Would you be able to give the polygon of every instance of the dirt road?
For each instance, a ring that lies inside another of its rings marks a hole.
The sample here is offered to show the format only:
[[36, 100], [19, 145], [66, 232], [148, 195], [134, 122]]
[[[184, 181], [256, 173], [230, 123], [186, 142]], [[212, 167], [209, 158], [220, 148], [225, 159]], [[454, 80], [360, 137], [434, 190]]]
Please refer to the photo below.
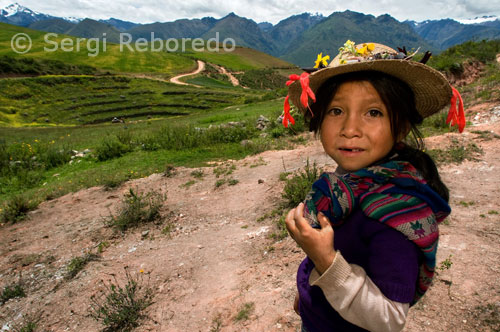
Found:
[[175, 76], [170, 79], [170, 82], [175, 84], [184, 85], [192, 85], [194, 84], [189, 84], [185, 82], [180, 81], [180, 78], [195, 75], [201, 72], [205, 69], [205, 64], [203, 61], [199, 60], [197, 60], [198, 68], [192, 72]]

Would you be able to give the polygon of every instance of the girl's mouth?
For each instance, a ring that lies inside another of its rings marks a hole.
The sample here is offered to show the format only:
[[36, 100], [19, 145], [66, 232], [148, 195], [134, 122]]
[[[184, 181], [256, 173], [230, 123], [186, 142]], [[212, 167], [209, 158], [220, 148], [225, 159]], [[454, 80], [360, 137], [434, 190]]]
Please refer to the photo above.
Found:
[[365, 150], [358, 148], [357, 148], [339, 148], [339, 150], [349, 152], [361, 152]]

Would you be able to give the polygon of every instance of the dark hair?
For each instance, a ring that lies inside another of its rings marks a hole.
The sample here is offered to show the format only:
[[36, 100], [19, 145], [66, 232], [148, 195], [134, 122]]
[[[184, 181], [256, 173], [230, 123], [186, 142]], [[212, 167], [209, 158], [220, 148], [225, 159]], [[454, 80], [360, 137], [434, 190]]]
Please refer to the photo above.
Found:
[[[446, 186], [441, 180], [435, 164], [431, 157], [423, 151], [424, 147], [422, 136], [417, 127], [423, 120], [422, 116], [416, 110], [413, 92], [407, 84], [396, 78], [381, 72], [371, 71], [363, 71], [359, 72], [349, 73], [333, 77], [324, 82], [316, 92], [316, 102], [310, 106], [314, 115], [312, 118], [309, 112], [304, 115], [309, 123], [309, 129], [318, 135], [329, 104], [339, 88], [343, 83], [355, 81], [367, 81], [374, 87], [388, 110], [392, 135], [394, 139], [394, 146], [390, 156], [396, 151], [399, 155], [398, 159], [410, 162], [413, 166], [419, 170], [431, 188], [447, 201], [449, 200], [449, 192]], [[396, 144], [399, 137], [404, 137], [406, 133], [411, 133], [412, 140], [406, 144]]]

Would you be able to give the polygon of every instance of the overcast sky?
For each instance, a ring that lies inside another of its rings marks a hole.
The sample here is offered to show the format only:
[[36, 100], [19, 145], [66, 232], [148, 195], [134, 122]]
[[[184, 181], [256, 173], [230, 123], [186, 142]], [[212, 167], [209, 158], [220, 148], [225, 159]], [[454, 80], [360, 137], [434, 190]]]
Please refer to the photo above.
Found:
[[[479, 16], [492, 15], [500, 17], [500, 0], [348, 0], [324, 0], [320, 1], [300, 0], [181, 0], [171, 1], [143, 0], [139, 1], [119, 0], [19, 0], [19, 4], [39, 12], [55, 16], [100, 19], [107, 19], [111, 17], [139, 23], [165, 22], [183, 18], [199, 18], [210, 16], [218, 19], [232, 12], [239, 16], [252, 19], [258, 23], [266, 21], [275, 24], [289, 16], [306, 12], [317, 13], [327, 16], [336, 11], [350, 10], [377, 16], [386, 13], [400, 21], [409, 20], [421, 21], [429, 19], [440, 19], [444, 18], [461, 19], [471, 19]], [[0, 0], [0, 9], [16, 1], [12, 0]]]

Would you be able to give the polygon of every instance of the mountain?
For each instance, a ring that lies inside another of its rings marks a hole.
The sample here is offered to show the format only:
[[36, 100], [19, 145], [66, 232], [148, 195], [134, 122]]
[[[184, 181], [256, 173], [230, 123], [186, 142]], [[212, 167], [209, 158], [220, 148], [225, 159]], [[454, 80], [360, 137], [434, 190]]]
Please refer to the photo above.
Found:
[[31, 24], [37, 21], [55, 18], [49, 15], [38, 13], [18, 4], [17, 2], [6, 7], [0, 11], [0, 22], [2, 22], [20, 26], [27, 27]]
[[120, 43], [120, 32], [116, 28], [111, 25], [89, 19], [85, 19], [64, 33], [74, 36], [86, 38], [101, 38], [105, 37], [108, 42]]
[[211, 29], [216, 24], [217, 20], [211, 17], [207, 17], [200, 19], [182, 19], [171, 22], [146, 24], [135, 26], [126, 32], [130, 33], [134, 39], [143, 38], [150, 40], [151, 36], [151, 32], [154, 32], [155, 38], [160, 38], [166, 40], [170, 38], [194, 38], [199, 37]]
[[52, 18], [50, 19], [36, 21], [30, 24], [28, 28], [42, 31], [51, 32], [59, 34], [63, 34], [72, 29], [77, 23], [72, 23], [65, 20], [61, 18]]
[[389, 15], [383, 15], [376, 17], [351, 11], [335, 12], [311, 28], [305, 31], [290, 45], [281, 58], [301, 66], [312, 66], [318, 53], [328, 54], [332, 58], [338, 54], [338, 49], [349, 39], [358, 43], [363, 42], [377, 42], [394, 47], [400, 46], [404, 46], [408, 49], [421, 47], [421, 50], [435, 50], [435, 48], [427, 42], [406, 24], [400, 22]]
[[313, 27], [325, 18], [321, 15], [312, 15], [309, 13], [304, 13], [299, 15], [295, 15], [281, 21], [276, 25], [271, 28], [268, 32], [270, 33], [271, 37], [277, 46], [277, 54], [273, 55], [283, 55], [283, 52], [292, 44], [294, 44], [295, 40], [301, 36], [305, 31]]
[[[500, 21], [498, 20], [479, 21], [479, 23], [464, 24], [451, 19], [427, 21], [418, 23], [414, 22], [407, 22], [407, 24], [413, 28], [420, 36], [434, 45], [441, 50], [446, 49], [452, 46], [471, 40], [494, 39], [500, 39]], [[478, 22], [476, 19], [471, 22]]]
[[260, 22], [262, 23], [258, 23], [259, 28], [265, 32], [269, 32], [273, 27], [273, 25], [271, 23], [267, 22]]
[[220, 43], [227, 38], [231, 38], [235, 41], [237, 45], [253, 48], [269, 54], [273, 54], [277, 48], [274, 42], [267, 33], [261, 30], [256, 22], [236, 15], [231, 13], [219, 20], [218, 20], [212, 28], [201, 36], [201, 38], [206, 39], [215, 38], [218, 34]]
[[103, 20], [99, 20], [99, 22], [109, 25], [113, 26], [120, 31], [126, 31], [136, 26], [140, 25], [140, 24], [127, 21], [120, 20], [115, 18], [109, 18], [111, 19]]
[[233, 39], [237, 45], [253, 48], [302, 66], [311, 66], [318, 53], [322, 52], [333, 57], [338, 53], [338, 49], [348, 38], [356, 42], [374, 41], [393, 46], [405, 46], [410, 49], [420, 47], [421, 50], [430, 50], [435, 53], [469, 40], [500, 39], [500, 21], [495, 15], [459, 21], [449, 19], [418, 22], [410, 21], [400, 22], [387, 14], [376, 17], [352, 11], [336, 12], [327, 17], [321, 15], [306, 13], [291, 16], [274, 25], [267, 22], [256, 23], [252, 20], [231, 13], [220, 19], [209, 17], [198, 19], [182, 19], [171, 22], [144, 24], [138, 24], [113, 18], [98, 21], [90, 19], [60, 18], [35, 12], [16, 3], [0, 10], [0, 22], [7, 23], [39, 30], [90, 38], [102, 38], [104, 33], [108, 42], [120, 42], [120, 33], [129, 33], [134, 41], [141, 37], [151, 41], [151, 36], [165, 40], [172, 38], [199, 38], [208, 39], [218, 37], [220, 42], [227, 38]]

